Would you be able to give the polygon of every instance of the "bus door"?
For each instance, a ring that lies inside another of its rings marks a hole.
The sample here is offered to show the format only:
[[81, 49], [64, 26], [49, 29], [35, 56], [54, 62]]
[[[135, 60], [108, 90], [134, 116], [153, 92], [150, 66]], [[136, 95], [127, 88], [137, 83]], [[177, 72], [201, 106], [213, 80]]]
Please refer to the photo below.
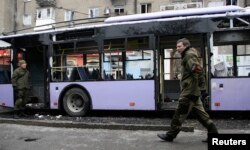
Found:
[[181, 68], [181, 56], [176, 49], [176, 41], [179, 39], [184, 37], [189, 39], [191, 43], [192, 47], [194, 47], [197, 51], [197, 53], [201, 61], [201, 65], [204, 62], [201, 56], [204, 56], [204, 40], [203, 35], [199, 34], [197, 35], [191, 35], [169, 36], [164, 36], [160, 37], [160, 48], [161, 50], [159, 58], [160, 59], [159, 63], [160, 85], [160, 94], [159, 101], [161, 105], [161, 109], [174, 109], [177, 107], [178, 101], [180, 94], [180, 88]]
[[250, 94], [249, 95], [250, 83], [250, 30], [235, 30], [233, 31], [229, 31], [217, 32], [213, 34], [213, 43], [211, 51], [211, 86], [211, 102], [210, 104], [211, 110], [224, 110], [237, 111], [250, 110], [249, 100]]
[[11, 82], [11, 67], [12, 69], [11, 60], [11, 49], [6, 47], [1, 48], [1, 44], [0, 47], [0, 92], [1, 90], [0, 99], [0, 106], [12, 107], [14, 106], [13, 99], [13, 90]]

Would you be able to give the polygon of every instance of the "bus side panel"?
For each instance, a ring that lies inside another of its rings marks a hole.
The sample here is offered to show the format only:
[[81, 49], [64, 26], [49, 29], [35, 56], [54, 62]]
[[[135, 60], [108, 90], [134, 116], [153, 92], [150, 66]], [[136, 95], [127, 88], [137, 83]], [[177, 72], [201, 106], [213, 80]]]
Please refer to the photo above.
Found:
[[0, 93], [1, 91], [0, 98], [0, 105], [3, 106], [10, 107], [14, 107], [14, 100], [13, 89], [12, 84], [0, 84]]
[[93, 110], [94, 109], [109, 109], [116, 110], [114, 109], [121, 110], [155, 110], [154, 88], [154, 81], [152, 80], [147, 80], [142, 81], [129, 81], [101, 82], [96, 84], [88, 85], [88, 89], [91, 95], [92, 99]]
[[214, 110], [250, 110], [250, 90], [249, 92], [250, 86], [250, 78], [219, 78], [217, 79], [211, 79], [211, 109]]
[[[155, 110], [154, 82], [153, 80], [138, 80], [136, 81], [110, 81], [88, 82], [82, 82], [77, 84], [82, 86], [89, 92], [92, 102], [92, 109], [101, 110]], [[71, 84], [76, 84], [76, 82], [72, 83], [66, 82], [68, 83], [50, 83], [50, 91], [51, 109], [56, 109], [59, 107], [53, 104], [58, 104], [58, 101], [60, 93], [65, 87]]]

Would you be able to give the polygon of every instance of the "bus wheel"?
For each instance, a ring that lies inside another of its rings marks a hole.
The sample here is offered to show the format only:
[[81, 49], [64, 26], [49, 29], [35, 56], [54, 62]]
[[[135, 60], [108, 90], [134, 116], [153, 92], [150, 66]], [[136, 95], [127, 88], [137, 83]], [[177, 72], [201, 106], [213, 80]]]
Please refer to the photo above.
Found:
[[78, 88], [73, 88], [69, 90], [65, 93], [65, 94], [63, 98], [63, 105], [64, 109], [68, 115], [76, 117], [79, 116], [84, 116], [88, 112], [90, 105], [89, 99], [86, 93], [82, 90]]

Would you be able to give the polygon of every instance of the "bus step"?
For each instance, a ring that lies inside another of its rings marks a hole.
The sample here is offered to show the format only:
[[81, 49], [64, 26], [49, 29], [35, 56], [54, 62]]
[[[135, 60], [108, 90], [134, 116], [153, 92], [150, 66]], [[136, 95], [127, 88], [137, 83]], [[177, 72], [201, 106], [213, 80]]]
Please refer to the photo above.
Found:
[[41, 109], [45, 107], [44, 103], [28, 103], [27, 105], [26, 103], [26, 108], [35, 109]]
[[29, 103], [39, 103], [39, 101], [38, 97], [34, 96], [29, 96]]
[[165, 102], [160, 104], [160, 109], [163, 110], [173, 110], [177, 108], [178, 102], [179, 101], [174, 101], [172, 102]]

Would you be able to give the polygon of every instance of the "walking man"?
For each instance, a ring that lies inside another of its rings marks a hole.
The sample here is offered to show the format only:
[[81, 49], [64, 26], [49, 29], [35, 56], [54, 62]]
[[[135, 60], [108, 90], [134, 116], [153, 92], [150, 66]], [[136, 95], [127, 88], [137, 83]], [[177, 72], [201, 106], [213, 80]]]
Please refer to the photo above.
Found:
[[30, 89], [30, 81], [29, 72], [26, 67], [27, 65], [25, 60], [20, 60], [18, 63], [18, 68], [14, 70], [11, 80], [14, 91], [15, 99], [14, 114], [14, 118], [18, 118], [20, 116], [25, 114], [22, 112], [25, 108], [25, 106], [27, 102], [29, 89]]
[[[175, 111], [175, 113], [171, 122], [171, 129], [165, 134], [158, 134], [157, 136], [161, 139], [165, 141], [172, 142], [176, 137], [181, 130], [182, 123], [183, 123], [191, 111], [192, 109], [197, 116], [199, 122], [207, 129], [208, 133], [213, 133], [217, 134], [218, 132], [216, 126], [205, 111], [202, 103], [200, 97], [201, 93], [205, 93], [205, 78], [202, 66], [200, 64], [197, 53], [195, 49], [190, 47], [190, 43], [188, 39], [183, 38], [178, 40], [176, 46], [177, 50], [181, 55], [182, 60], [181, 67], [181, 77], [180, 81], [181, 89], [181, 93], [179, 99], [179, 103]], [[207, 139], [203, 141], [203, 142], [207, 142]]]

